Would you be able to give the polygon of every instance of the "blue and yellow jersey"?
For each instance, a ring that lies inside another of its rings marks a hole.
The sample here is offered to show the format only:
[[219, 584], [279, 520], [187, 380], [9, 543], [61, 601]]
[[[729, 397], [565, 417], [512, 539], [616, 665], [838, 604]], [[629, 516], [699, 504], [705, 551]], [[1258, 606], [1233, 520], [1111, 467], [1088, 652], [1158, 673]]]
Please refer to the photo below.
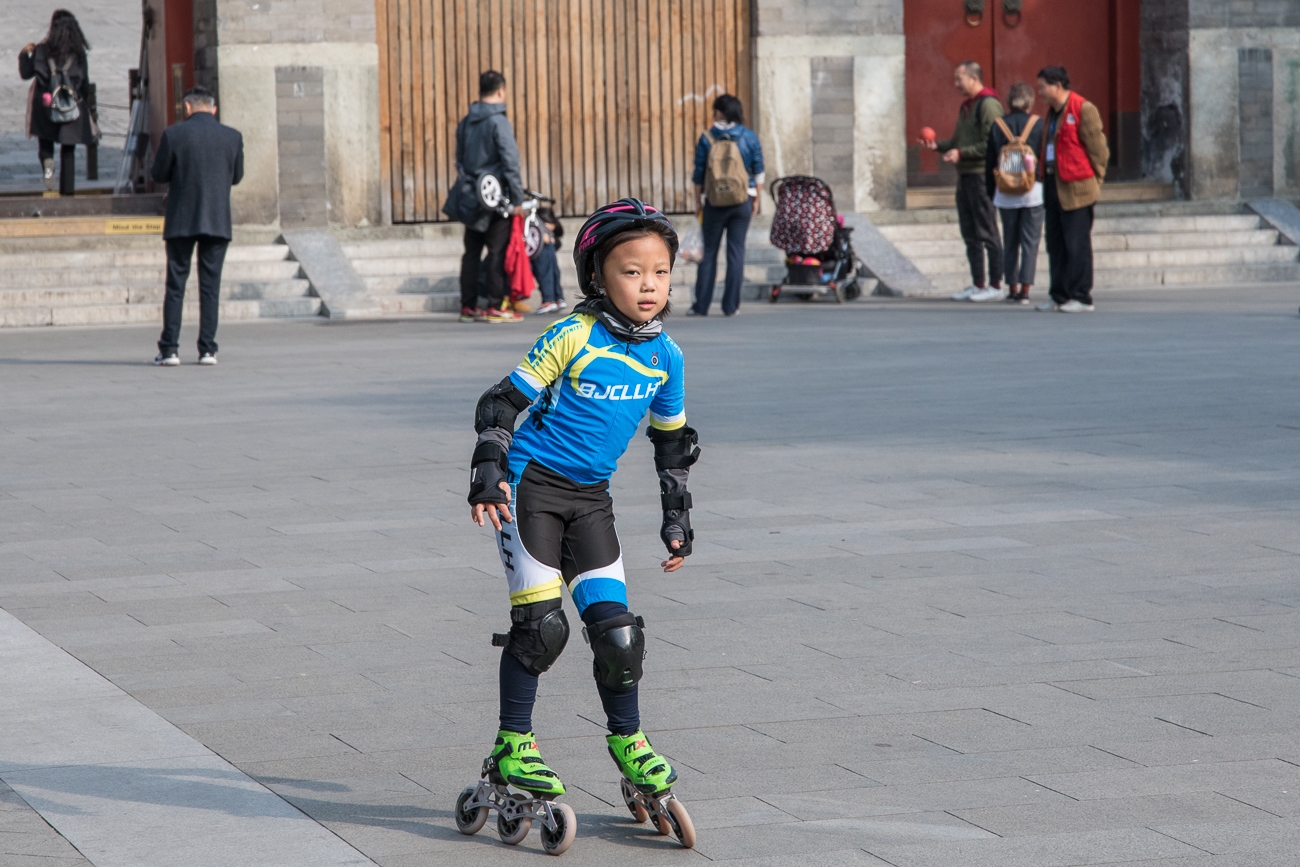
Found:
[[617, 341], [593, 315], [578, 313], [559, 320], [540, 336], [523, 362], [511, 374], [512, 383], [535, 402], [516, 433], [508, 456], [512, 477], [517, 479], [531, 459], [579, 483], [597, 483], [608, 479], [648, 411], [650, 426], [669, 431], [685, 426], [683, 354], [677, 344], [665, 334], [636, 345]]

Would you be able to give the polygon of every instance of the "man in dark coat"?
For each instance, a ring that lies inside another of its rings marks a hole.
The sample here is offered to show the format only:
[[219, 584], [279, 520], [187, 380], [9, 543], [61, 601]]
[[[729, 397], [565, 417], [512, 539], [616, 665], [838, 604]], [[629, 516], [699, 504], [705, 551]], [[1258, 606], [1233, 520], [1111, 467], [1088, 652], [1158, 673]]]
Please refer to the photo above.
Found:
[[[456, 130], [456, 161], [460, 174], [475, 181], [484, 173], [491, 173], [501, 181], [504, 193], [515, 205], [514, 214], [521, 214], [524, 195], [520, 171], [520, 158], [512, 127], [506, 116], [506, 91], [504, 75], [490, 70], [480, 75], [480, 100], [472, 104]], [[462, 302], [461, 321], [509, 322], [522, 320], [522, 316], [505, 306], [507, 290], [504, 263], [513, 225], [512, 218], [481, 209], [465, 222], [464, 250], [460, 278]], [[486, 310], [478, 310], [479, 268], [486, 269], [484, 273], [488, 305]], [[473, 210], [466, 203], [452, 200], [443, 211], [460, 220], [461, 214]], [[481, 261], [485, 244], [488, 250], [486, 261]], [[475, 196], [476, 192], [461, 191]]]
[[154, 182], [169, 184], [164, 230], [168, 259], [163, 331], [158, 343], [159, 353], [154, 363], [163, 366], [179, 365], [178, 348], [185, 289], [194, 250], [198, 246], [200, 307], [199, 364], [216, 364], [220, 280], [225, 255], [232, 233], [230, 194], [232, 185], [239, 183], [243, 175], [243, 150], [241, 133], [216, 121], [216, 105], [211, 91], [195, 86], [183, 97], [187, 119], [164, 130], [151, 172]]

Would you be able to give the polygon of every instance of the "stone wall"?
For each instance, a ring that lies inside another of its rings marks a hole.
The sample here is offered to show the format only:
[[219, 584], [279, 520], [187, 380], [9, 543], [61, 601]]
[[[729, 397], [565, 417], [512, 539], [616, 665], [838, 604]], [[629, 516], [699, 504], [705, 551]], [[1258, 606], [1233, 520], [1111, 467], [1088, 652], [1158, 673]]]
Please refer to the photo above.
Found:
[[811, 65], [811, 121], [813, 174], [826, 182], [831, 187], [837, 203], [849, 203], [854, 201], [854, 143], [853, 58], [813, 58]]
[[1240, 48], [1238, 52], [1240, 194], [1242, 198], [1267, 197], [1274, 193], [1274, 126], [1273, 107], [1274, 97], [1273, 52], [1267, 48]]
[[1188, 26], [1194, 29], [1268, 27], [1300, 27], [1300, 3], [1295, 0], [1192, 0], [1186, 3], [1188, 15]]
[[757, 0], [758, 34], [765, 36], [821, 36], [870, 35], [903, 32], [903, 5], [901, 0]]
[[1267, 195], [1300, 196], [1296, 143], [1300, 133], [1300, 1], [1291, 0], [1142, 0], [1142, 137], [1144, 174], [1151, 179], [1176, 182], [1180, 196], [1198, 199]]
[[276, 68], [276, 90], [280, 224], [283, 229], [327, 226], [329, 208], [325, 151], [324, 110], [324, 72], [320, 66], [304, 67], [287, 66]]
[[[322, 219], [339, 226], [368, 226], [381, 221], [378, 113], [378, 57], [373, 0], [195, 0], [215, 6], [215, 44], [203, 42], [204, 57], [215, 52], [222, 120], [244, 133], [246, 178], [231, 198], [237, 224], [266, 227], [319, 224]], [[302, 115], [293, 106], [295, 82], [319, 101], [319, 128], [303, 127]], [[302, 145], [307, 141], [324, 156], [324, 178], [304, 176]], [[325, 190], [321, 207], [308, 207], [303, 197], [310, 190]], [[317, 70], [310, 82], [302, 76], [301, 67]], [[213, 75], [212, 66], [205, 63], [205, 75]]]
[[815, 174], [832, 184], [840, 210], [902, 209], [905, 205], [906, 178], [903, 7], [903, 0], [758, 0], [755, 9], [755, 113], [770, 179], [791, 174]]

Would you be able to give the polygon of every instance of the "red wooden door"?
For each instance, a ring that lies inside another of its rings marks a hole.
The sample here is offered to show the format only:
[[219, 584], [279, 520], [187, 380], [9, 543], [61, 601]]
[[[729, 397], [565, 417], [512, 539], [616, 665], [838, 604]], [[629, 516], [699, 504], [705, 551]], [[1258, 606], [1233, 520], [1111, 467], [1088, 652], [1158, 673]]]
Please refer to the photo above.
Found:
[[[1020, 80], [1035, 88], [1038, 70], [1050, 65], [1065, 67], [1071, 77], [1071, 89], [1096, 105], [1104, 123], [1109, 118], [1111, 109], [1111, 31], [1110, 0], [1023, 0], [1023, 12], [1018, 16], [1002, 15], [1000, 0], [993, 0], [986, 5], [995, 10], [992, 23], [994, 47], [994, 83], [1004, 101], [1011, 85]], [[1044, 116], [1046, 107], [1040, 100], [1032, 112]]]
[[961, 0], [904, 0], [904, 22], [906, 46], [906, 102], [909, 186], [955, 185], [955, 172], [951, 166], [941, 166], [937, 155], [916, 145], [920, 130], [927, 126], [935, 130], [940, 140], [952, 134], [957, 111], [963, 98], [953, 85], [953, 70], [958, 63], [974, 59], [985, 71], [993, 69], [993, 30], [986, 16], [976, 27], [968, 23]]
[[[909, 145], [908, 186], [945, 186], [955, 184], [955, 171], [915, 145], [921, 127], [931, 126], [941, 139], [951, 136], [962, 97], [953, 86], [953, 68], [960, 62], [973, 59], [982, 65], [985, 83], [996, 89], [1004, 104], [1009, 87], [1019, 80], [1036, 87], [1037, 72], [1047, 65], [1063, 65], [1071, 76], [1071, 87], [1097, 105], [1108, 131], [1112, 108], [1113, 37], [1112, 0], [1023, 0], [1020, 15], [1005, 15], [1002, 0], [987, 0], [982, 16], [967, 16], [962, 0], [905, 0], [907, 133]], [[1037, 100], [1033, 112], [1043, 116], [1046, 108]]]

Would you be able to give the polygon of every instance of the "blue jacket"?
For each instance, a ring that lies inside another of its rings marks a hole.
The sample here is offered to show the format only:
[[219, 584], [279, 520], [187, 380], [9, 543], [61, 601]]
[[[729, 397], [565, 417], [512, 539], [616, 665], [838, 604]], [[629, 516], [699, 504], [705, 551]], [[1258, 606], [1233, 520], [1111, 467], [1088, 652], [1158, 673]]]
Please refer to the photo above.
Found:
[[666, 333], [640, 344], [619, 343], [592, 314], [578, 313], [558, 320], [538, 339], [524, 361], [511, 373], [511, 382], [534, 402], [530, 415], [515, 432], [508, 459], [513, 485], [531, 460], [584, 485], [609, 480], [642, 419], [648, 414], [650, 426], [660, 430], [675, 430], [685, 426], [683, 356], [677, 344]]
[[[749, 176], [749, 185], [752, 190], [759, 181], [759, 177], [765, 170], [760, 142], [755, 132], [744, 126], [738, 124], [727, 130], [721, 130], [715, 126], [709, 131], [715, 139], [730, 139], [736, 141]], [[695, 155], [695, 164], [693, 183], [698, 186], [703, 186], [706, 166], [711, 144], [707, 136], [702, 133], [697, 144]]]

